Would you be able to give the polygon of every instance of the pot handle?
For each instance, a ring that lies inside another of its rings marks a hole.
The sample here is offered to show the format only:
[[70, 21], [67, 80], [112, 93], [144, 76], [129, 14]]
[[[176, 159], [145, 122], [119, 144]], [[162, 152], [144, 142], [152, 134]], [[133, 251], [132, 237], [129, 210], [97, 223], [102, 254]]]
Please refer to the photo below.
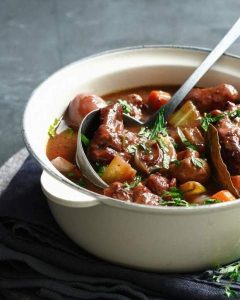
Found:
[[89, 207], [94, 206], [100, 204], [101, 195], [95, 197], [86, 191], [82, 190], [78, 190], [73, 187], [69, 186], [64, 182], [62, 182], [51, 175], [44, 171], [42, 172], [41, 178], [41, 182], [42, 190], [46, 197], [50, 200], [56, 203], [64, 206], [73, 207]]

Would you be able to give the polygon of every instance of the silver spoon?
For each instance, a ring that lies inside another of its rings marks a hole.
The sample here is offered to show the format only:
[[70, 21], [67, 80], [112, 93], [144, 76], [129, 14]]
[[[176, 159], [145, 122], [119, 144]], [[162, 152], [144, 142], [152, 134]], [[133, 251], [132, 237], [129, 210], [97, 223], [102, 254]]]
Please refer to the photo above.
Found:
[[[178, 90], [172, 97], [164, 107], [164, 114], [165, 120], [174, 112], [178, 105], [182, 102], [185, 97], [201, 78], [220, 57], [231, 44], [239, 37], [240, 33], [240, 17], [223, 38], [199, 66]], [[79, 128], [78, 135], [76, 162], [84, 176], [89, 179], [92, 183], [101, 188], [105, 188], [109, 185], [105, 182], [104, 182], [91, 165], [85, 153], [81, 140], [81, 134], [88, 136], [92, 136], [94, 132], [97, 128], [99, 124], [98, 120], [100, 119], [100, 109], [91, 112], [84, 118]], [[159, 109], [144, 123], [128, 115], [124, 115], [123, 120], [125, 124], [132, 125], [145, 126], [150, 127], [154, 122], [159, 112]]]

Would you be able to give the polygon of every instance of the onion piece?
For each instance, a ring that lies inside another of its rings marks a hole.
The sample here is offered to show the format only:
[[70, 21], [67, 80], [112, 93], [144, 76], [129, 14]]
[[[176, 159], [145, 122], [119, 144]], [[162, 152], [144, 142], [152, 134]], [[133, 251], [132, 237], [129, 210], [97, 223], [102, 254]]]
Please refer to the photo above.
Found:
[[51, 162], [58, 171], [64, 174], [71, 172], [75, 169], [75, 166], [70, 162], [63, 158], [59, 156], [55, 158], [56, 159], [51, 160]]
[[83, 93], [78, 95], [70, 102], [68, 107], [64, 115], [64, 118], [68, 126], [73, 128], [78, 129], [79, 126], [83, 118], [90, 112], [96, 109], [105, 107], [107, 105], [105, 101], [100, 97], [93, 94], [89, 94]]
[[154, 171], [160, 169], [162, 166], [163, 155], [163, 151], [160, 148], [159, 144], [155, 141], [148, 141], [145, 146], [149, 149], [147, 153], [146, 154], [146, 150], [142, 149], [141, 150], [139, 146], [135, 153], [134, 160], [136, 167], [141, 171], [145, 173], [149, 174]]

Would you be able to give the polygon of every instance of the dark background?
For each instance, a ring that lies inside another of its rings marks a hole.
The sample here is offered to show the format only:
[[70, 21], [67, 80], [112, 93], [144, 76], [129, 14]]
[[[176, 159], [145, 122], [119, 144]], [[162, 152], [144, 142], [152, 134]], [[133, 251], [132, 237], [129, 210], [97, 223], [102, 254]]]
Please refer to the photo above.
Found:
[[[34, 88], [56, 70], [69, 63], [84, 57], [104, 50], [135, 45], [150, 44], [173, 44], [199, 46], [211, 48], [217, 43], [240, 14], [240, 0], [234, 0], [174, 0], [65, 0], [0, 0], [0, 165], [18, 150], [24, 146], [21, 134], [22, 116], [26, 102]], [[234, 54], [240, 55], [240, 39], [227, 51]]]

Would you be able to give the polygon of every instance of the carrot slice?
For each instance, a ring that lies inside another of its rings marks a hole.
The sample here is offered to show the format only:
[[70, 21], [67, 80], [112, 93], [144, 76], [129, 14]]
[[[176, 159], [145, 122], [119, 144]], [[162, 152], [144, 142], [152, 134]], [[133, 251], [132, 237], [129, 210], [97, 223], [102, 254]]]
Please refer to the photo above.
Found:
[[149, 95], [148, 102], [149, 100], [149, 105], [155, 110], [157, 110], [164, 105], [170, 100], [171, 96], [169, 93], [159, 90], [153, 90]]
[[231, 195], [233, 194], [231, 193], [227, 190], [222, 190], [218, 192], [211, 196], [210, 198], [220, 200], [218, 201], [224, 202], [234, 200], [236, 200], [235, 196]]

